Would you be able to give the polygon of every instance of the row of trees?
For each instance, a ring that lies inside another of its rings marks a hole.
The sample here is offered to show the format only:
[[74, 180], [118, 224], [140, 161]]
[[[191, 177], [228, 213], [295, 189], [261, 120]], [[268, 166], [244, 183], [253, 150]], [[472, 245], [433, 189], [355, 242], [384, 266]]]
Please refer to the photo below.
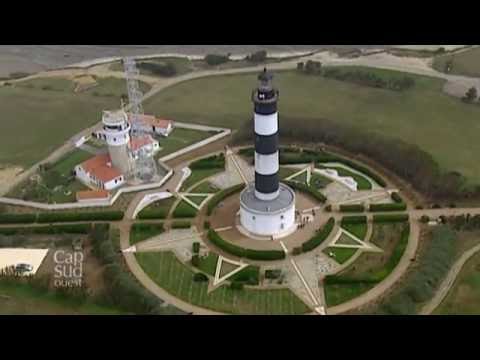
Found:
[[[208, 54], [204, 57], [204, 61], [211, 66], [217, 66], [229, 62], [231, 54], [229, 53], [225, 55], [219, 54]], [[268, 56], [267, 51], [263, 50], [254, 52], [246, 56], [245, 59], [246, 61], [254, 63], [261, 63], [266, 61]]]
[[413, 78], [406, 76], [399, 77], [385, 78], [374, 73], [374, 72], [362, 70], [349, 70], [338, 68], [322, 68], [322, 62], [309, 60], [305, 63], [301, 62], [297, 63], [297, 69], [298, 71], [306, 74], [321, 75], [327, 78], [332, 78], [337, 80], [350, 82], [365, 86], [400, 91], [406, 90], [411, 88], [415, 85], [415, 81]]
[[[363, 155], [374, 160], [410, 183], [419, 191], [435, 200], [446, 200], [464, 197], [480, 196], [480, 187], [470, 188], [464, 187], [465, 179], [459, 172], [443, 172], [432, 156], [415, 145], [407, 143], [397, 138], [388, 137], [364, 130], [358, 127], [353, 127], [324, 119], [295, 119], [283, 117], [280, 132], [280, 136], [291, 141], [298, 141], [304, 143], [320, 144], [320, 148], [325, 144], [336, 146], [355, 154]], [[247, 143], [252, 141], [252, 135], [247, 126], [235, 133], [234, 142], [239, 143]]]

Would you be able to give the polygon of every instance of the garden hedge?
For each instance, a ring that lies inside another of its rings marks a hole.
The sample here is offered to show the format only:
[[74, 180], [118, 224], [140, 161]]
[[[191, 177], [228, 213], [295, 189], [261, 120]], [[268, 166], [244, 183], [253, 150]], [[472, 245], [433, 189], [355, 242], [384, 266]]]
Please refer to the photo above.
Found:
[[163, 209], [145, 209], [138, 213], [137, 218], [143, 220], [164, 219], [167, 217], [169, 210], [170, 209], [166, 209], [162, 208]]
[[222, 238], [212, 229], [210, 229], [207, 234], [208, 238], [213, 244], [221, 249], [226, 252], [241, 258], [247, 258], [253, 260], [261, 260], [266, 261], [281, 260], [285, 258], [285, 252], [278, 250], [258, 250], [243, 248], [232, 244], [226, 241]]
[[401, 222], [405, 222], [409, 220], [409, 215], [407, 214], [396, 214], [394, 215], [374, 215], [373, 218], [373, 222], [376, 223], [388, 223]]
[[365, 207], [363, 205], [359, 204], [356, 204], [352, 205], [340, 205], [339, 210], [340, 208], [340, 212], [345, 212], [358, 213], [363, 212], [365, 211]]
[[311, 186], [308, 186], [304, 184], [297, 182], [288, 181], [284, 181], [287, 185], [296, 190], [304, 192], [310, 195], [317, 200], [322, 203], [326, 203], [327, 199], [324, 195], [315, 188]]
[[223, 153], [220, 153], [222, 154], [212, 156], [192, 162], [189, 166], [190, 169], [193, 170], [209, 169], [224, 168], [225, 166], [225, 158]]
[[341, 221], [341, 225], [354, 224], [363, 224], [367, 223], [367, 216], [344, 216]]
[[3, 224], [18, 224], [35, 223], [37, 220], [37, 216], [36, 212], [31, 214], [0, 214], [0, 223]]
[[402, 211], [406, 211], [407, 207], [405, 203], [391, 203], [389, 204], [370, 204], [369, 211], [374, 212], [387, 212]]
[[242, 183], [226, 189], [222, 190], [214, 195], [210, 200], [207, 205], [207, 215], [211, 215], [219, 203], [229, 196], [243, 190], [245, 186], [246, 185]]
[[190, 221], [174, 221], [173, 223], [172, 221], [171, 228], [174, 229], [183, 229], [190, 228], [192, 224]]
[[124, 215], [124, 211], [107, 211], [103, 212], [83, 212], [79, 213], [73, 212], [59, 212], [39, 213], [37, 221], [40, 223], [70, 222], [95, 221], [118, 221], [123, 219]]
[[258, 285], [259, 283], [260, 273], [260, 269], [258, 266], [254, 266], [250, 265], [240, 271], [232, 276], [229, 280], [231, 281], [244, 283], [248, 285]]
[[46, 226], [24, 227], [8, 227], [0, 228], [0, 234], [4, 235], [27, 234], [61, 234], [65, 233], [70, 234], [89, 234], [91, 228], [91, 224], [70, 224], [68, 225], [56, 225]]
[[323, 241], [325, 241], [333, 229], [335, 224], [335, 220], [332, 216], [328, 221], [323, 228], [318, 231], [317, 232], [311, 239], [307, 241], [302, 244], [302, 250], [303, 252], [307, 252], [312, 250], [319, 246]]
[[391, 195], [391, 199], [396, 203], [402, 203], [404, 202], [402, 198], [398, 192], [393, 192]]

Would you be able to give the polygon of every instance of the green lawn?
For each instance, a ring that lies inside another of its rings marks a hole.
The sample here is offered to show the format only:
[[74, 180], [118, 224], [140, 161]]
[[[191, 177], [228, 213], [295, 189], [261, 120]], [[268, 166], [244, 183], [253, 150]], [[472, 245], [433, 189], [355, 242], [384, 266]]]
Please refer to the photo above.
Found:
[[367, 232], [367, 224], [365, 223], [363, 224], [344, 224], [343, 223], [342, 228], [354, 235], [361, 240], [364, 240]]
[[343, 264], [349, 260], [352, 256], [354, 256], [358, 249], [344, 248], [340, 248], [330, 247], [323, 250], [323, 252], [329, 257], [331, 252], [335, 255], [332, 257], [338, 264]]
[[71, 176], [72, 171], [74, 170], [75, 166], [93, 157], [93, 155], [87, 152], [80, 149], [76, 149], [71, 152], [59, 160], [58, 162], [54, 163], [52, 169], [58, 172], [63, 176]]
[[192, 304], [217, 311], [234, 314], [303, 314], [311, 311], [301, 300], [288, 289], [263, 290], [257, 289], [232, 290], [227, 286], [222, 286], [207, 295], [207, 283], [199, 283], [193, 282], [193, 271], [187, 266], [179, 261], [172, 252], [160, 252], [158, 253], [139, 253], [135, 254], [140, 265], [153, 281], [171, 294]]
[[374, 225], [371, 242], [380, 247], [385, 252], [381, 253], [362, 253], [353, 264], [339, 274], [331, 276], [327, 276], [324, 287], [327, 304], [329, 306], [334, 306], [345, 302], [359, 296], [370, 289], [383, 280], [394, 270], [404, 253], [408, 243], [409, 231], [409, 226], [404, 223], [398, 223], [394, 224], [388, 224]]
[[198, 268], [200, 270], [209, 275], [214, 276], [215, 276], [218, 258], [218, 255], [214, 253], [210, 253], [205, 257], [200, 257], [200, 262]]
[[190, 191], [193, 193], [215, 193], [219, 191], [221, 191], [211, 183], [208, 181], [204, 181]]
[[[175, 128], [168, 137], [161, 137], [159, 141], [161, 149], [156, 155], [157, 158], [162, 157], [177, 151], [197, 142], [198, 142], [214, 135], [210, 132], [179, 128]], [[162, 112], [156, 113], [159, 116], [163, 116]], [[177, 120], [181, 120], [176, 118], [175, 118]]]
[[434, 57], [433, 67], [438, 71], [442, 72], [446, 72], [446, 65], [448, 61], [453, 61], [453, 65], [451, 69], [450, 74], [462, 75], [476, 77], [480, 76], [480, 49], [479, 47], [473, 48], [457, 54], [448, 54]]
[[194, 203], [199, 206], [206, 198], [206, 196], [187, 196], [188, 199]]
[[[296, 121], [300, 119], [317, 119], [324, 118], [359, 127], [384, 135], [393, 136], [418, 145], [433, 156], [444, 169], [459, 171], [472, 181], [480, 183], [480, 168], [477, 163], [475, 154], [480, 153], [480, 142], [477, 141], [480, 135], [480, 106], [471, 106], [442, 92], [445, 80], [412, 75], [408, 75], [416, 80], [415, 87], [407, 91], [400, 92], [357, 85], [351, 83], [300, 74], [294, 71], [276, 73], [275, 82], [281, 93], [279, 108], [283, 122]], [[145, 108], [147, 112], [152, 112], [176, 119], [187, 119], [192, 122], [236, 128], [248, 125], [252, 115], [250, 100], [251, 89], [257, 84], [256, 74], [241, 74], [198, 79], [178, 84], [160, 93], [146, 101]], [[380, 74], [392, 74], [391, 70], [368, 70]]]
[[457, 278], [454, 285], [441, 305], [435, 310], [434, 314], [439, 315], [480, 315], [480, 254], [477, 253], [465, 264]]
[[310, 181], [310, 185], [318, 189], [322, 189], [332, 182], [331, 180], [321, 175], [316, 173], [312, 173]]
[[185, 191], [192, 186], [204, 179], [224, 171], [224, 169], [220, 168], [214, 168], [212, 169], [198, 169], [192, 170], [192, 171], [191, 175], [187, 178], [183, 184], [182, 183], [181, 191]]
[[0, 311], [0, 315], [68, 315], [72, 314], [79, 315], [116, 315], [125, 314], [122, 311], [112, 308], [100, 306], [88, 301], [79, 301], [49, 292], [38, 291], [29, 284], [9, 283], [0, 282]]
[[294, 174], [300, 170], [298, 169], [296, 169], [284, 167], [281, 166], [279, 169], [279, 175], [280, 179], [284, 179]]
[[138, 215], [138, 219], [165, 219], [169, 212], [171, 207], [175, 201], [175, 197], [172, 197], [156, 202], [143, 209]]
[[357, 183], [357, 189], [360, 190], [370, 190], [372, 189], [372, 185], [370, 181], [365, 178], [365, 177], [358, 174], [352, 172], [342, 167], [336, 166], [331, 166], [325, 167], [318, 165], [317, 166], [318, 168], [325, 169], [330, 169], [337, 170], [339, 176], [344, 177], [352, 177]]
[[160, 234], [164, 232], [163, 224], [133, 224], [130, 233], [130, 238], [129, 242], [131, 246], [135, 244], [153, 237]]
[[[76, 94], [70, 91], [71, 85], [66, 86], [65, 80], [53, 79], [43, 80], [39, 79], [34, 82], [44, 81], [56, 87], [66, 89], [62, 91], [43, 90], [35, 87], [29, 88], [24, 86], [27, 82], [18, 87], [8, 86], [0, 87], [0, 111], [5, 121], [0, 121], [0, 164], [15, 165], [27, 167], [43, 159], [60, 146], [68, 139], [80, 131], [100, 121], [102, 110], [119, 108], [119, 97], [93, 96], [90, 91]], [[122, 89], [126, 88], [123, 83]]]
[[173, 219], [174, 218], [192, 218], [196, 216], [198, 211], [196, 209], [186, 202], [182, 200], [178, 204], [172, 214]]

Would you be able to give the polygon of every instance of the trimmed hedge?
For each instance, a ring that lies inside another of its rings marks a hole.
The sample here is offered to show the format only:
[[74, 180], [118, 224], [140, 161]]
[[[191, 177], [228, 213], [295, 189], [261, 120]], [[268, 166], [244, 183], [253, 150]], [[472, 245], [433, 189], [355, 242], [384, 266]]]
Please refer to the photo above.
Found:
[[213, 211], [217, 206], [220, 202], [229, 196], [243, 190], [245, 186], [246, 185], [242, 183], [226, 189], [222, 190], [214, 195], [210, 200], [207, 205], [207, 215], [212, 215]]
[[107, 211], [103, 212], [85, 212], [81, 213], [69, 212], [63, 212], [39, 213], [37, 221], [40, 223], [70, 222], [95, 221], [118, 221], [123, 219], [124, 215], [124, 211]]
[[172, 221], [171, 228], [174, 229], [183, 229], [190, 228], [192, 224], [191, 223], [190, 221], [174, 221], [173, 223]]
[[319, 246], [323, 241], [325, 241], [333, 229], [335, 224], [335, 220], [332, 216], [328, 221], [323, 228], [318, 231], [317, 232], [313, 237], [313, 238], [307, 241], [302, 244], [302, 250], [303, 252], [307, 252], [312, 250]]
[[391, 199], [396, 203], [402, 203], [404, 202], [402, 198], [398, 192], [393, 192], [391, 195]]
[[397, 214], [393, 215], [374, 215], [373, 218], [373, 223], [386, 223], [401, 222], [405, 222], [409, 220], [409, 215], [407, 214]]
[[356, 213], [363, 212], [365, 211], [365, 207], [363, 205], [359, 204], [354, 204], [356, 205], [340, 205], [340, 212], [347, 212]]
[[243, 248], [232, 244], [226, 241], [222, 238], [212, 229], [210, 229], [207, 234], [208, 238], [213, 244], [221, 249], [226, 252], [241, 258], [247, 258], [253, 260], [261, 260], [266, 261], [281, 260], [285, 258], [285, 252], [278, 250], [258, 250]]
[[304, 184], [296, 182], [288, 181], [284, 181], [287, 185], [296, 190], [304, 192], [310, 195], [317, 200], [322, 203], [325, 203], [327, 200], [327, 198], [315, 188], [311, 186], [308, 186]]
[[0, 234], [3, 235], [30, 234], [61, 234], [65, 233], [70, 234], [89, 234], [91, 228], [91, 224], [70, 224], [68, 225], [55, 225], [47, 226], [25, 227], [10, 227], [0, 228]]
[[259, 283], [260, 273], [260, 269], [258, 266], [254, 266], [250, 265], [234, 275], [230, 278], [230, 281], [235, 282], [240, 282], [249, 285], [258, 285]]
[[35, 213], [31, 214], [0, 214], [0, 223], [3, 224], [18, 224], [35, 223], [37, 220], [37, 215], [38, 214]]
[[354, 224], [363, 224], [367, 223], [367, 216], [346, 216], [342, 218], [341, 223], [342, 227], [343, 225]]
[[222, 154], [212, 156], [195, 161], [188, 165], [191, 170], [193, 170], [214, 169], [219, 168], [224, 168], [225, 166], [225, 157], [223, 153], [220, 153]]
[[374, 212], [387, 212], [402, 211], [406, 211], [407, 207], [405, 203], [391, 203], [389, 204], [370, 204], [369, 211]]

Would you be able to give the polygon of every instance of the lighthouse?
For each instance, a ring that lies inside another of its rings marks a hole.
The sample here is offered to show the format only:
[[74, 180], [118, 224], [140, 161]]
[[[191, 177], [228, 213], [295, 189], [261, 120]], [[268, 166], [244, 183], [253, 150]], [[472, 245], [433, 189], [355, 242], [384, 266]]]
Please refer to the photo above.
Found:
[[126, 113], [122, 110], [120, 111], [104, 111], [102, 119], [103, 127], [103, 135], [106, 141], [111, 159], [112, 165], [126, 175], [130, 173], [132, 168], [132, 164], [129, 152], [130, 134], [130, 124]]
[[255, 180], [253, 184], [249, 184], [240, 196], [240, 225], [249, 233], [260, 236], [278, 238], [288, 235], [296, 229], [295, 220], [295, 195], [292, 189], [279, 181], [279, 141], [278, 137], [279, 127], [279, 122], [277, 106], [279, 95], [278, 90], [273, 87], [273, 75], [265, 69], [258, 77], [259, 84], [252, 94], [252, 101], [254, 105], [254, 114], [253, 121], [255, 144]]

